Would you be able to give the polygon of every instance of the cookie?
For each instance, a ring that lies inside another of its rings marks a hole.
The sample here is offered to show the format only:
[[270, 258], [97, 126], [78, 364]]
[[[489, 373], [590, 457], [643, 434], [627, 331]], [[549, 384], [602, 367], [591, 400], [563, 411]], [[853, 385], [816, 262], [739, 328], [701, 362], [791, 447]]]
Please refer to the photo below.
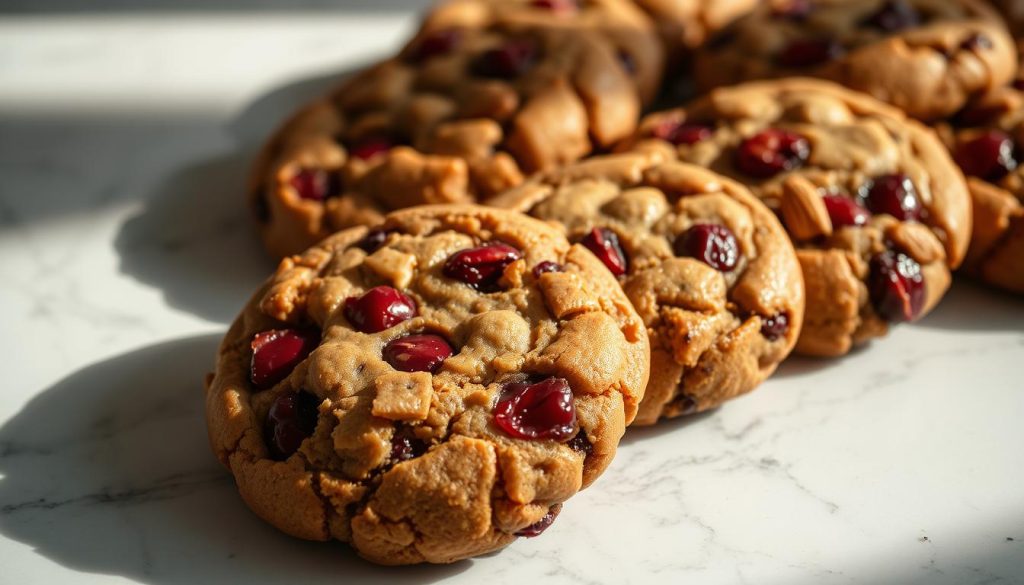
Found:
[[543, 175], [488, 202], [493, 205], [520, 210], [560, 227], [571, 239], [591, 249], [619, 279], [624, 290], [643, 320], [651, 342], [651, 378], [634, 425], [649, 425], [659, 420], [706, 410], [753, 389], [772, 373], [794, 346], [804, 315], [804, 288], [794, 250], [779, 222], [768, 209], [739, 184], [700, 167], [676, 161], [663, 162], [659, 154], [632, 153], [597, 157]]
[[758, 0], [635, 0], [636, 4], [650, 14], [658, 25], [659, 31], [667, 47], [676, 50], [691, 50], [703, 44], [711, 35], [724, 28], [738, 18], [748, 13], [758, 4]]
[[826, 78], [898, 106], [912, 116], [924, 120], [939, 119], [958, 111], [971, 99], [1006, 83], [1013, 75], [1017, 63], [1013, 43], [997, 13], [982, 0], [779, 0], [765, 3], [724, 31], [703, 49], [696, 60], [696, 78], [700, 87], [708, 89], [748, 80], [787, 77], [799, 75]]
[[[652, 40], [653, 58], [626, 52], [587, 15], [603, 6], [616, 7], [618, 0], [602, 0], [574, 16], [518, 2], [519, 12], [494, 9], [493, 3], [481, 0], [448, 5], [434, 13], [400, 55], [368, 69], [295, 115], [266, 145], [254, 167], [248, 197], [267, 249], [276, 257], [297, 253], [339, 229], [376, 222], [389, 211], [421, 204], [470, 202], [513, 187], [534, 172], [571, 162], [597, 149], [606, 148], [634, 132], [642, 104], [636, 73], [651, 78], [660, 68], [660, 47]], [[534, 12], [562, 25], [534, 26], [515, 14]], [[626, 19], [618, 29], [617, 42], [633, 37], [630, 21]], [[643, 18], [636, 26], [651, 25]]]
[[221, 344], [217, 366], [206, 392], [206, 414], [212, 450], [234, 476], [242, 498], [256, 514], [286, 533], [309, 540], [344, 540], [369, 560], [382, 564], [445, 563], [499, 549], [521, 536], [535, 536], [550, 524], [563, 502], [596, 479], [612, 459], [626, 424], [634, 418], [649, 374], [649, 344], [638, 316], [606, 267], [581, 245], [570, 245], [557, 229], [513, 212], [467, 205], [442, 205], [399, 211], [372, 230], [361, 227], [339, 232], [301, 255], [286, 259], [246, 306]]
[[808, 355], [837, 356], [847, 353], [853, 346], [887, 333], [890, 324], [919, 319], [935, 306], [948, 288], [951, 270], [962, 262], [970, 235], [971, 212], [964, 178], [935, 133], [891, 106], [828, 82], [806, 78], [752, 83], [717, 90], [683, 108], [650, 115], [644, 119], [637, 137], [622, 148], [661, 153], [700, 165], [744, 183], [781, 218], [797, 249], [807, 291], [807, 311], [796, 351]]
[[[963, 271], [991, 285], [1024, 295], [1024, 168], [1020, 163], [1024, 158], [1024, 68], [1018, 78], [1010, 85], [993, 92], [962, 111], [951, 123], [940, 125], [940, 135], [944, 136], [955, 160], [967, 176], [974, 212], [971, 242], [963, 267]], [[1024, 41], [1020, 49], [1024, 55]]]

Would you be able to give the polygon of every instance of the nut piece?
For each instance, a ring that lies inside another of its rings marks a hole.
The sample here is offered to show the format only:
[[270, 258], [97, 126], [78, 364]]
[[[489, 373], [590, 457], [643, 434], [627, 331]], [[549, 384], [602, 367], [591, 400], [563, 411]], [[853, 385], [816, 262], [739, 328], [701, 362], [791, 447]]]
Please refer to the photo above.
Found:
[[796, 175], [792, 175], [784, 179], [781, 205], [782, 217], [787, 228], [793, 238], [799, 240], [808, 240], [820, 236], [828, 236], [832, 234], [832, 225], [826, 207], [817, 187], [804, 177]]

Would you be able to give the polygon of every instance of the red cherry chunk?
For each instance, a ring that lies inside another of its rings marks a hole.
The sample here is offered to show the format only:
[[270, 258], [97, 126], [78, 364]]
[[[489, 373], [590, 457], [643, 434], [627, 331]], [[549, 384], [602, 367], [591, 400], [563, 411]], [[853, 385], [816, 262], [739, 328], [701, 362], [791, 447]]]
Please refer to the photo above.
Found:
[[1019, 91], [1024, 91], [1024, 78], [1018, 78], [1013, 81], [1011, 85], [1015, 89]]
[[414, 437], [410, 431], [406, 428], [397, 430], [391, 441], [390, 465], [393, 465], [420, 456], [426, 452], [426, 444], [422, 441]]
[[762, 335], [769, 341], [775, 341], [785, 336], [789, 328], [790, 323], [788, 314], [783, 312], [762, 319], [762, 326], [760, 330]]
[[873, 257], [870, 263], [869, 290], [872, 303], [879, 315], [891, 322], [909, 322], [918, 317], [923, 307], [925, 298], [925, 282], [919, 263], [901, 252], [886, 251]]
[[867, 189], [867, 203], [870, 210], [875, 214], [888, 214], [902, 221], [920, 219], [922, 212], [921, 204], [914, 184], [907, 175], [899, 174], [893, 174], [875, 178]]
[[1018, 164], [1014, 154], [1015, 147], [1013, 139], [1007, 134], [999, 130], [991, 130], [972, 139], [961, 142], [955, 147], [954, 158], [965, 174], [990, 181], [998, 181], [1015, 169]]
[[677, 256], [695, 258], [722, 272], [728, 272], [734, 269], [738, 263], [740, 258], [739, 245], [732, 231], [725, 226], [713, 224], [695, 224], [677, 238], [674, 244], [674, 250]]
[[435, 372], [447, 358], [452, 355], [453, 349], [443, 337], [433, 334], [415, 334], [393, 340], [386, 345], [383, 351], [383, 359], [397, 370], [405, 372]]
[[339, 177], [335, 174], [322, 169], [314, 169], [304, 168], [299, 171], [289, 182], [301, 199], [320, 201], [340, 195], [341, 191], [341, 183]]
[[385, 153], [395, 146], [394, 141], [387, 137], [381, 136], [374, 136], [365, 138], [350, 148], [350, 155], [361, 160], [368, 160]]
[[541, 274], [552, 272], [561, 272], [565, 269], [559, 264], [552, 261], [543, 261], [534, 266], [532, 270], [533, 278], [539, 279]]
[[386, 242], [390, 232], [383, 229], [376, 228], [371, 230], [360, 240], [354, 244], [357, 247], [369, 254], [371, 254], [381, 248]]
[[502, 394], [494, 410], [496, 424], [504, 432], [510, 436], [518, 439], [567, 441], [576, 435], [577, 431], [576, 411], [572, 392], [567, 379], [551, 377], [534, 383], [526, 382], [518, 382], [506, 384], [503, 389]]
[[557, 504], [552, 506], [542, 519], [535, 523], [526, 527], [515, 533], [516, 536], [532, 538], [537, 536], [544, 532], [554, 521], [560, 512], [561, 508], [561, 504]]
[[250, 380], [257, 389], [268, 389], [288, 376], [294, 368], [308, 356], [317, 346], [320, 340], [319, 332], [302, 331], [291, 329], [266, 331], [256, 334], [251, 341], [252, 356], [250, 367]]
[[533, 66], [538, 56], [536, 46], [528, 40], [510, 40], [501, 46], [487, 50], [474, 61], [473, 70], [475, 74], [485, 77], [503, 79], [512, 79], [521, 75]]
[[803, 68], [816, 66], [832, 60], [843, 54], [842, 46], [832, 39], [804, 39], [794, 41], [787, 45], [777, 57], [778, 63], [784, 67], [791, 68]]
[[905, 0], [888, 0], [874, 13], [865, 20], [863, 24], [891, 33], [918, 26], [921, 22], [920, 14], [912, 5]]
[[457, 29], [445, 29], [433, 32], [422, 38], [411, 51], [410, 56], [411, 60], [419, 62], [425, 61], [433, 58], [450, 54], [461, 41], [462, 37], [462, 32]]
[[531, 6], [535, 8], [547, 10], [557, 13], [568, 13], [575, 12], [579, 7], [576, 0], [531, 0]]
[[415, 301], [407, 295], [389, 286], [377, 286], [367, 291], [359, 297], [350, 297], [346, 300], [344, 309], [346, 317], [359, 331], [366, 333], [373, 333], [385, 330], [418, 315]]
[[593, 450], [593, 445], [589, 440], [585, 431], [581, 429], [580, 432], [567, 443], [568, 446], [575, 451], [583, 453], [585, 456], [589, 456]]
[[871, 213], [866, 209], [857, 203], [854, 199], [840, 195], [830, 194], [823, 197], [826, 209], [828, 213], [833, 227], [838, 228], [849, 226], [861, 226], [866, 224], [871, 217]]
[[446, 262], [443, 268], [443, 275], [461, 281], [482, 292], [496, 292], [501, 289], [499, 282], [507, 266], [521, 258], [521, 252], [514, 247], [498, 242], [493, 242], [483, 246], [459, 251], [452, 255]]
[[266, 421], [266, 433], [269, 449], [274, 459], [284, 460], [297, 451], [305, 439], [313, 434], [316, 427], [320, 400], [311, 393], [302, 391], [285, 393], [277, 397], [269, 409]]
[[803, 165], [810, 156], [810, 144], [802, 135], [780, 129], [768, 129], [744, 140], [737, 149], [735, 162], [740, 171], [752, 177], [765, 179], [772, 177], [781, 172], [793, 170]]
[[714, 128], [710, 125], [695, 123], [686, 123], [674, 121], [665, 121], [655, 127], [652, 131], [652, 135], [657, 138], [667, 141], [676, 146], [683, 145], [692, 145], [708, 139], [714, 134]]
[[613, 275], [618, 276], [626, 273], [628, 269], [628, 259], [619, 241], [617, 234], [608, 228], [593, 228], [580, 242], [601, 260]]

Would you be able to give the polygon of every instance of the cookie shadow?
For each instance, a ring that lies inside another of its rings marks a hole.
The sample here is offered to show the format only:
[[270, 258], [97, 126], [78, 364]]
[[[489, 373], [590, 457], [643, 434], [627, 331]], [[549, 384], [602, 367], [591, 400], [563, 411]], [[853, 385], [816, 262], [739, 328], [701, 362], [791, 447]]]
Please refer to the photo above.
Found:
[[950, 289], [937, 307], [915, 326], [924, 328], [977, 332], [1000, 331], [1024, 333], [1024, 297], [1019, 296], [980, 284], [965, 278], [956, 278]]
[[301, 105], [358, 69], [353, 68], [292, 81], [258, 97], [224, 124], [235, 148], [226, 153], [186, 165], [171, 172], [144, 200], [142, 209], [123, 223], [118, 232], [114, 245], [120, 259], [121, 272], [160, 290], [170, 306], [214, 322], [227, 323], [233, 318], [249, 295], [274, 268], [275, 263], [263, 250], [244, 199], [244, 190], [249, 170], [259, 146], [282, 121]]
[[634, 443], [647, 441], [662, 435], [680, 431], [692, 425], [698, 425], [715, 415], [721, 407], [699, 413], [670, 419], [661, 419], [656, 424], [648, 426], [631, 426], [627, 428], [625, 434], [620, 442], [620, 446], [626, 446]]
[[361, 560], [344, 544], [304, 542], [287, 536], [260, 521], [241, 502], [230, 476], [209, 452], [203, 415], [202, 373], [211, 368], [220, 335], [205, 335], [150, 346], [81, 369], [40, 393], [0, 428], [0, 534], [32, 547], [37, 553], [72, 570], [123, 577], [155, 585], [182, 585], [198, 583], [284, 583], [300, 578], [302, 583], [428, 583], [468, 570], [472, 560], [445, 566], [381, 568]]

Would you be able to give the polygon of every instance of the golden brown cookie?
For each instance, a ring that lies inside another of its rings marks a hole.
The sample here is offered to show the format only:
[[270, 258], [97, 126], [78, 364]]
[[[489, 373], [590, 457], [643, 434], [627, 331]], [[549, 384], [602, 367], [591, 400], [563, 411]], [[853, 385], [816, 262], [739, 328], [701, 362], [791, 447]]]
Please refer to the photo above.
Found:
[[[961, 112], [949, 123], [940, 125], [939, 130], [950, 148], [956, 161], [967, 176], [974, 211], [971, 243], [963, 267], [965, 272], [989, 284], [1024, 295], [1024, 167], [1020, 163], [1024, 158], [1024, 69], [1019, 76], [1012, 84], [990, 93]], [[1020, 47], [1024, 54], [1024, 41]]]
[[735, 20], [753, 10], [760, 0], [634, 0], [637, 4], [652, 16], [667, 47], [671, 50], [690, 50], [702, 45], [709, 37]]
[[997, 13], [982, 0], [775, 0], [765, 3], [721, 33], [703, 49], [696, 59], [697, 84], [706, 89], [748, 80], [789, 77], [799, 75], [827, 78], [900, 107], [913, 117], [929, 120], [945, 117], [960, 109], [971, 99], [1008, 82], [1017, 66], [1013, 43]]
[[917, 320], [935, 306], [948, 288], [951, 270], [962, 262], [970, 236], [971, 212], [964, 178], [934, 133], [897, 110], [867, 96], [824, 81], [791, 78], [719, 89], [683, 108], [650, 115], [643, 121], [637, 138], [622, 148], [665, 153], [741, 181], [779, 215], [797, 248], [807, 290], [807, 311], [796, 351], [810, 355], [837, 356], [847, 352], [855, 345], [885, 334], [891, 323]]
[[651, 425], [661, 417], [673, 417], [709, 409], [755, 388], [774, 371], [795, 345], [804, 315], [804, 287], [793, 247], [775, 216], [741, 185], [696, 166], [676, 161], [663, 162], [660, 153], [599, 156], [543, 175], [488, 202], [493, 205], [520, 210], [556, 225], [594, 252], [617, 277], [646, 326], [651, 342], [651, 376], [635, 424]]
[[[652, 25], [636, 8], [618, 10], [626, 0], [599, 0], [571, 13], [522, 2], [500, 3], [484, 0], [461, 0], [437, 9], [399, 56], [370, 68], [296, 114], [265, 146], [252, 174], [248, 196], [266, 246], [275, 257], [297, 253], [336, 230], [377, 221], [388, 211], [420, 204], [472, 202], [518, 184], [531, 173], [574, 161], [596, 149], [606, 148], [634, 132], [642, 104], [641, 93], [653, 93], [661, 76], [661, 50], [656, 40], [646, 39]], [[612, 30], [596, 24], [620, 13], [626, 14]]]
[[626, 424], [634, 418], [648, 377], [649, 345], [641, 321], [613, 277], [585, 247], [569, 244], [558, 230], [520, 214], [468, 205], [423, 207], [396, 212], [373, 230], [361, 227], [340, 232], [298, 256], [288, 257], [245, 307], [221, 345], [216, 372], [206, 390], [207, 423], [213, 452], [234, 476], [243, 499], [257, 515], [290, 535], [313, 540], [335, 539], [350, 543], [362, 556], [382, 564], [445, 563], [499, 549], [521, 536], [536, 536], [549, 525], [565, 500], [593, 481], [609, 464]]

